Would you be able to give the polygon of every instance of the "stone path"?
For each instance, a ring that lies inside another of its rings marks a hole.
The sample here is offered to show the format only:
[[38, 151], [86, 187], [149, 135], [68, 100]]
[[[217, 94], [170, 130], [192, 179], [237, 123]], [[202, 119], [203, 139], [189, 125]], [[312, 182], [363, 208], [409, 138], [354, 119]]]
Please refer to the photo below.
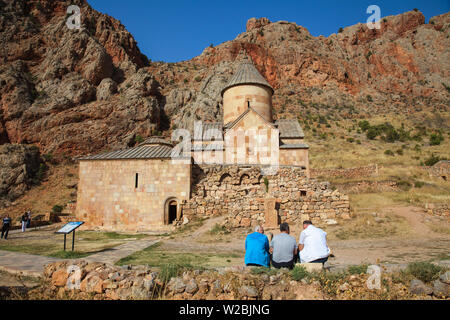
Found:
[[48, 257], [15, 252], [6, 251], [0, 250], [0, 270], [6, 271], [12, 273], [22, 273], [25, 275], [36, 276], [38, 277], [42, 274], [44, 266], [51, 263], [62, 260], [62, 259]]
[[[70, 259], [62, 259], [16, 252], [0, 250], [0, 269], [7, 272], [39, 277], [42, 273], [45, 265], [55, 262]], [[117, 261], [137, 251], [139, 251], [159, 242], [159, 240], [142, 240], [138, 241], [135, 241], [118, 246], [114, 248], [91, 255], [82, 259], [91, 262], [98, 262], [110, 264], [113, 264]]]

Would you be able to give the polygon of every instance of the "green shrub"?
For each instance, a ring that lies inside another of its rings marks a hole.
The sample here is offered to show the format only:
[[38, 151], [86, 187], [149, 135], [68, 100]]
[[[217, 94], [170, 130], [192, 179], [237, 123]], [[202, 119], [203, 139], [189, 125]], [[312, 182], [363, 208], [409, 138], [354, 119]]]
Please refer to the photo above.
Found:
[[439, 276], [441, 272], [445, 271], [445, 268], [438, 266], [428, 262], [412, 262], [414, 263], [409, 263], [406, 269], [406, 273], [407, 273], [422, 281], [426, 282], [430, 282], [437, 279]]
[[385, 155], [394, 156], [394, 153], [390, 150], [389, 149], [384, 152]]
[[229, 233], [231, 232], [227, 230], [226, 227], [217, 223], [216, 223], [212, 229], [211, 229], [209, 233], [212, 234], [224, 234]]
[[142, 136], [138, 135], [136, 135], [134, 141], [135, 139], [135, 143], [141, 143], [145, 140], [144, 139]]
[[34, 181], [35, 184], [39, 184], [42, 180], [44, 178], [46, 171], [47, 173], [48, 167], [45, 163], [41, 163], [37, 172], [35, 176]]
[[424, 182], [420, 181], [415, 181], [414, 183], [414, 187], [416, 188], [420, 188], [424, 186], [425, 184]]
[[436, 134], [434, 133], [430, 135], [430, 144], [431, 146], [440, 145], [441, 143], [444, 139], [443, 135], [440, 133]]
[[362, 274], [366, 273], [368, 268], [368, 266], [367, 264], [363, 264], [361, 265], [357, 265], [349, 266], [347, 270], [351, 275]]
[[429, 158], [425, 160], [424, 164], [427, 166], [432, 166], [434, 165], [442, 159], [438, 156], [435, 156], [433, 153]]
[[344, 30], [341, 26], [338, 31], [338, 33], [342, 33]]
[[404, 154], [402, 149], [399, 149], [395, 152], [399, 155], [403, 155]]
[[397, 186], [401, 189], [405, 191], [409, 191], [410, 190], [412, 186], [411, 183], [405, 180], [401, 180], [397, 182]]
[[264, 183], [266, 191], [267, 193], [269, 189], [269, 182], [267, 178], [268, 177], [264, 177]]
[[198, 76], [196, 77], [195, 78], [196, 83], [197, 82], [201, 82], [202, 81], [202, 77]]
[[368, 139], [373, 140], [378, 136], [378, 131], [377, 133], [376, 129], [371, 127], [371, 128], [368, 129], [366, 135]]
[[290, 275], [294, 281], [299, 281], [309, 276], [309, 274], [305, 268], [306, 267], [300, 266], [295, 266], [293, 270], [290, 271]]
[[60, 214], [63, 210], [63, 206], [59, 205], [55, 205], [54, 207], [53, 205], [52, 212], [56, 214]]

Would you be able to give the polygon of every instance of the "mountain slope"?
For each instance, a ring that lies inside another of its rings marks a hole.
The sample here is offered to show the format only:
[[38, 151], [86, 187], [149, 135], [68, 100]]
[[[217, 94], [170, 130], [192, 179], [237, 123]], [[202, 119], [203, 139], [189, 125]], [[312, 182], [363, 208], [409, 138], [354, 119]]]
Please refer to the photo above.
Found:
[[[304, 27], [284, 21], [272, 23], [265, 18], [248, 20], [246, 31], [233, 40], [204, 50], [201, 55], [191, 60], [178, 63], [149, 63], [139, 50], [135, 40], [117, 20], [92, 9], [86, 1], [50, 1], [0, 0], [0, 37], [2, 45], [0, 52], [0, 143], [37, 144], [43, 153], [78, 155], [131, 146], [142, 138], [160, 132], [168, 135], [171, 129], [182, 127], [190, 128], [196, 120], [221, 121], [221, 90], [235, 70], [237, 57], [243, 49], [250, 55], [256, 66], [276, 90], [274, 98], [274, 108], [278, 117], [306, 119], [312, 115], [329, 117], [337, 121], [349, 118], [366, 118], [375, 114], [410, 114], [411, 125], [423, 123], [423, 115], [431, 113], [433, 117], [428, 123], [436, 128], [448, 129], [450, 52], [449, 39], [450, 13], [432, 18], [427, 25], [422, 13], [413, 11], [383, 19], [381, 30], [370, 30], [362, 24], [345, 28], [343, 32], [327, 37], [312, 37]], [[69, 30], [66, 26], [66, 8], [72, 3], [79, 4], [82, 12], [82, 30]]]

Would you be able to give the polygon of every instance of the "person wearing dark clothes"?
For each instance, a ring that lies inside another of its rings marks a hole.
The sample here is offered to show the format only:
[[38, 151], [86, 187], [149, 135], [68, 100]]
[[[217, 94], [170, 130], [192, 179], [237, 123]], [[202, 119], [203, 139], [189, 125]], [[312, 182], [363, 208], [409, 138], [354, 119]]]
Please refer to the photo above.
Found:
[[3, 223], [2, 227], [1, 238], [7, 240], [8, 235], [11, 224], [12, 219], [8, 216], [10, 215], [6, 215], [3, 219]]
[[26, 228], [28, 220], [28, 214], [26, 213], [25, 212], [21, 219], [22, 227], [22, 232], [25, 232], [26, 230]]
[[27, 213], [27, 223], [26, 228], [30, 228], [31, 226], [31, 210], [28, 210]]

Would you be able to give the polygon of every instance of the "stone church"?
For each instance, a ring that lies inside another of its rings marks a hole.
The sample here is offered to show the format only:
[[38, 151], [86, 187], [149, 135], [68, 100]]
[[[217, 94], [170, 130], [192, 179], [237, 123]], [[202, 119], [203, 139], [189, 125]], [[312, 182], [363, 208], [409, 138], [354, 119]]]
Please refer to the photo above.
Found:
[[[221, 93], [223, 100], [223, 122], [203, 123], [200, 131], [195, 128], [189, 143], [188, 158], [173, 159], [174, 144], [159, 137], [152, 137], [132, 148], [79, 158], [79, 179], [76, 215], [78, 220], [85, 221], [85, 228], [124, 231], [147, 231], [205, 216], [226, 215], [226, 221], [233, 227], [248, 227], [258, 224], [277, 226], [282, 221], [296, 222], [302, 219], [333, 219], [340, 215], [346, 217], [349, 213], [348, 197], [329, 189], [328, 183], [319, 183], [309, 178], [309, 147], [304, 141], [304, 134], [297, 120], [278, 120], [274, 122], [272, 116], [272, 97], [274, 90], [249, 59], [243, 58], [236, 72]], [[259, 130], [265, 134], [266, 151], [269, 156], [276, 155], [278, 170], [276, 174], [266, 176], [261, 174], [262, 159], [258, 156], [252, 156], [251, 134], [240, 140], [236, 132], [255, 132], [251, 130]], [[236, 148], [241, 143], [246, 161], [237, 161]]]

